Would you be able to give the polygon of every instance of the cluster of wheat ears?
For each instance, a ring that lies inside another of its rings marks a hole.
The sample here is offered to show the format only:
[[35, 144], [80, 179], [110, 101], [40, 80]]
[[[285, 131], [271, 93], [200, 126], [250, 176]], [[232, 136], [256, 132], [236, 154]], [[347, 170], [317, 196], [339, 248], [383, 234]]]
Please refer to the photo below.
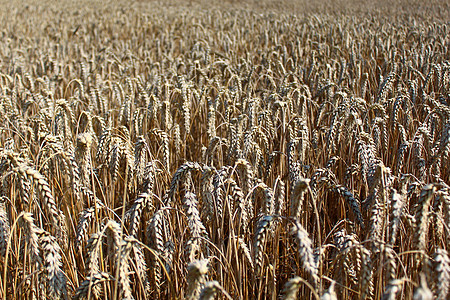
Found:
[[142, 3], [131, 6], [86, 4], [60, 11], [44, 4], [15, 6], [3, 11], [0, 51], [0, 299], [314, 299], [448, 299], [450, 278], [449, 239], [450, 204], [449, 169], [450, 135], [450, 24], [411, 16], [355, 15], [290, 15], [277, 12], [253, 12], [247, 9], [210, 9]]

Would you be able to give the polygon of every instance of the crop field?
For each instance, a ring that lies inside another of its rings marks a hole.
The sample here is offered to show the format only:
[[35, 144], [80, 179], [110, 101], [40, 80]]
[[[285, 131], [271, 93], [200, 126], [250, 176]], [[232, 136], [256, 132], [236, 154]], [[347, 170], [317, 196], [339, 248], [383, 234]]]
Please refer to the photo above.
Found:
[[358, 1], [354, 0], [284, 1], [86, 1], [13, 1], [1, 1], [0, 50], [0, 299], [272, 299], [448, 299], [450, 295], [450, 163], [450, 4], [446, 1]]

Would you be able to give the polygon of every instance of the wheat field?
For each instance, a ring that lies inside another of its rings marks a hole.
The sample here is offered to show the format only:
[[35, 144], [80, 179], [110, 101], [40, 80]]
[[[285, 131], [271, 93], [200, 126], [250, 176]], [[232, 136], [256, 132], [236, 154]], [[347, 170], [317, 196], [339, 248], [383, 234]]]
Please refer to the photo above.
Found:
[[30, 1], [1, 1], [0, 83], [0, 299], [423, 299], [448, 299], [450, 278], [449, 239], [450, 221], [450, 4], [445, 1], [315, 1], [166, 1]]

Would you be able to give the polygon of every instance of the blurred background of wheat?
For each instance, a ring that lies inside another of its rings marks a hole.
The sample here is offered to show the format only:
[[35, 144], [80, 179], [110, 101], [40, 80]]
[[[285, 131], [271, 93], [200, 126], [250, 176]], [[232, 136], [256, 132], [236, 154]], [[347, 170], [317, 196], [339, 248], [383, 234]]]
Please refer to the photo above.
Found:
[[450, 279], [449, 242], [450, 199], [448, 158], [450, 149], [450, 4], [446, 1], [304, 1], [58, 1], [2, 1], [0, 36], [0, 299], [413, 299], [447, 299]]

